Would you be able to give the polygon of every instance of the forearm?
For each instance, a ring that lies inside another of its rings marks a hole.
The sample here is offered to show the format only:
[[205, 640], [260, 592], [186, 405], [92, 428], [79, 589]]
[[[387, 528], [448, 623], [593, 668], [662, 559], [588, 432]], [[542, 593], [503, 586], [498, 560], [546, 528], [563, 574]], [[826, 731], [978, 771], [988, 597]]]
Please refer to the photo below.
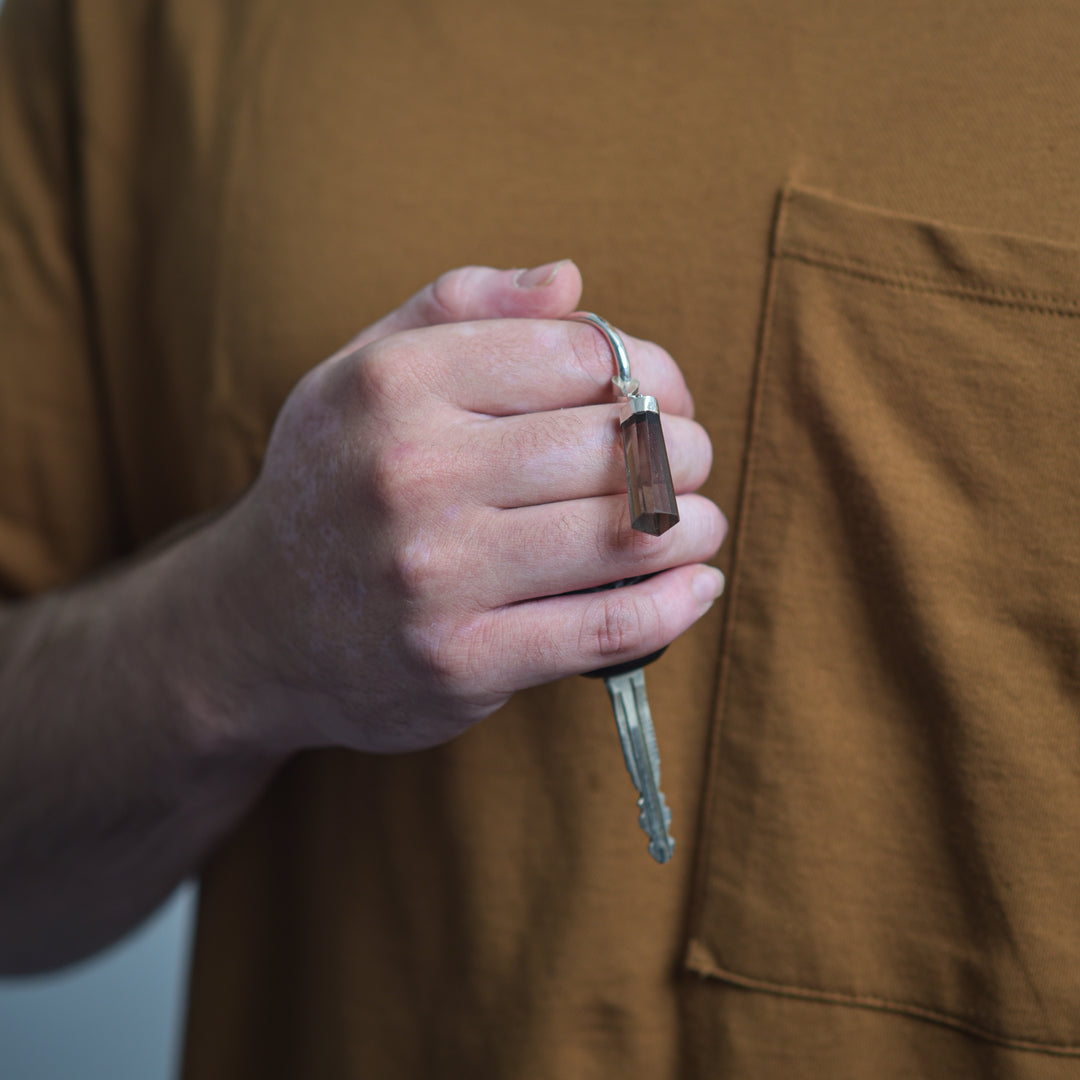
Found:
[[0, 613], [0, 971], [25, 972], [72, 961], [111, 941], [149, 911], [184, 877], [250, 806], [284, 755], [259, 749], [250, 735], [251, 703], [238, 673], [241, 644], [230, 639], [229, 620], [220, 616], [221, 591], [206, 574], [214, 539], [203, 530], [103, 579], [67, 591], [54, 593]]
[[[111, 577], [0, 616], [0, 970], [28, 970], [76, 958], [116, 936], [159, 901], [247, 809], [281, 762], [295, 749], [331, 745], [369, 753], [398, 753], [440, 746], [490, 715], [517, 690], [650, 654], [667, 645], [706, 611], [718, 592], [718, 574], [701, 566], [719, 547], [726, 524], [717, 506], [695, 494], [712, 461], [707, 432], [691, 420], [692, 400], [674, 360], [657, 346], [628, 339], [634, 370], [662, 401], [682, 520], [679, 529], [651, 538], [630, 530], [621, 450], [613, 433], [610, 347], [590, 326], [564, 320], [580, 296], [580, 278], [570, 266], [561, 275], [547, 267], [535, 290], [513, 273], [471, 267], [446, 275], [301, 379], [276, 418], [259, 476], [245, 497], [221, 518]], [[593, 585], [641, 577], [624, 589], [592, 593]]]

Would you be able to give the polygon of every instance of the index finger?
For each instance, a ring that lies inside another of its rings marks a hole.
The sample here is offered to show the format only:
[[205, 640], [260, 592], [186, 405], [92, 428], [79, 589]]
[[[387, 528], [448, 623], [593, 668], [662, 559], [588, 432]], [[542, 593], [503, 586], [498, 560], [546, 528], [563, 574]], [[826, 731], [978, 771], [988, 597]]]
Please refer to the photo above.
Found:
[[[503, 319], [452, 324], [409, 331], [384, 340], [379, 347], [385, 350], [403, 350], [397, 362], [428, 364], [423, 380], [436, 394], [460, 408], [483, 414], [501, 416], [612, 402], [618, 395], [611, 381], [616, 372], [616, 359], [604, 334], [591, 324], [570, 320]], [[693, 400], [675, 360], [657, 344], [622, 334], [633, 377], [639, 381], [642, 393], [655, 396], [662, 411], [688, 417], [693, 416]]]

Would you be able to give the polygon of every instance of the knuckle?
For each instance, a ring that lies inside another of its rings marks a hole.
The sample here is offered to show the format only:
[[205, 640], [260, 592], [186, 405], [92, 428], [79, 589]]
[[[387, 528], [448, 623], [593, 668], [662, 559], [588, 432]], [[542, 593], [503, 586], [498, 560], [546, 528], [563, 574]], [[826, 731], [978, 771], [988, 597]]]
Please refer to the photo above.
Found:
[[584, 324], [572, 324], [567, 327], [567, 335], [569, 347], [569, 356], [572, 362], [587, 379], [594, 381], [599, 385], [606, 383], [615, 375], [615, 361], [609, 344], [600, 332], [594, 327]]
[[498, 461], [512, 463], [517, 467], [536, 458], [541, 458], [550, 447], [542, 424], [531, 419], [503, 430], [498, 439]]
[[564, 639], [548, 630], [526, 627], [519, 637], [520, 643], [515, 653], [527, 670], [542, 670], [555, 666], [560, 666], [564, 663], [567, 643]]
[[408, 399], [411, 366], [409, 349], [402, 335], [388, 337], [368, 345], [356, 355], [352, 368], [352, 380], [355, 392], [360, 401], [376, 405], [383, 404], [393, 407]]
[[453, 632], [435, 620], [429, 619], [409, 626], [403, 633], [407, 650], [417, 668], [430, 680], [441, 686], [449, 686], [455, 679], [457, 668], [456, 653], [453, 647]]
[[596, 552], [601, 559], [609, 561], [614, 557], [622, 566], [632, 568], [639, 573], [663, 566], [665, 558], [670, 546], [670, 539], [666, 536], [657, 537], [634, 529], [631, 523], [630, 513], [624, 496], [620, 501], [618, 521], [613, 526], [610, 518], [603, 518], [599, 521], [596, 536]]
[[445, 620], [428, 622], [412, 629], [408, 636], [410, 650], [428, 680], [449, 697], [461, 700], [471, 700], [482, 696], [483, 679], [489, 665], [488, 658], [491, 653], [490, 632], [482, 621]]
[[629, 598], [620, 594], [618, 590], [612, 590], [599, 598], [586, 622], [584, 652], [604, 660], [630, 656], [647, 651], [653, 630], [658, 619], [654, 604], [650, 613], [650, 603], [640, 598]]
[[562, 416], [557, 423], [544, 414], [530, 414], [520, 418], [518, 422], [508, 426], [500, 433], [497, 444], [499, 453], [492, 460], [501, 463], [510, 463], [518, 469], [532, 463], [542, 463], [554, 460], [562, 460], [567, 453], [577, 452], [585, 439], [580, 426], [572, 417]]
[[470, 285], [475, 268], [464, 267], [448, 271], [439, 276], [429, 287], [428, 303], [431, 322], [453, 322], [467, 317], [469, 307]]
[[532, 535], [529, 542], [538, 550], [554, 560], [576, 547], [578, 539], [587, 526], [585, 516], [571, 503], [562, 509], [548, 516], [547, 520]]
[[427, 598], [439, 594], [442, 580], [436, 553], [430, 543], [422, 535], [400, 545], [392, 560], [393, 574], [406, 604], [414, 606], [422, 605]]

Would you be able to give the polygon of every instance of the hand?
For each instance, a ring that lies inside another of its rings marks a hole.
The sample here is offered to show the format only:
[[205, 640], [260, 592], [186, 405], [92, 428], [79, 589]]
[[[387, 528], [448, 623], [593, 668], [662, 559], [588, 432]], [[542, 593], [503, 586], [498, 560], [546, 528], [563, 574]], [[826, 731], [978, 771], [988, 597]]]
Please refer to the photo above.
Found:
[[[230, 611], [239, 612], [251, 667], [244, 680], [259, 687], [263, 721], [289, 747], [335, 744], [379, 752], [413, 750], [445, 742], [496, 709], [516, 690], [645, 655], [669, 643], [706, 611], [719, 591], [719, 574], [700, 565], [717, 551], [727, 526], [717, 506], [694, 492], [712, 464], [708, 435], [691, 418], [692, 400], [674, 361], [659, 346], [625, 337], [634, 375], [660, 402], [682, 521], [659, 539], [629, 528], [611, 351], [600, 332], [580, 322], [555, 321], [575, 309], [581, 288], [574, 264], [563, 263], [552, 281], [533, 289], [516, 288], [511, 274], [474, 268], [450, 273], [307, 374], [288, 398], [274, 426], [263, 470], [249, 494], [218, 524], [228, 567], [222, 583]], [[563, 595], [645, 572], [657, 575], [632, 587], [588, 595]]]

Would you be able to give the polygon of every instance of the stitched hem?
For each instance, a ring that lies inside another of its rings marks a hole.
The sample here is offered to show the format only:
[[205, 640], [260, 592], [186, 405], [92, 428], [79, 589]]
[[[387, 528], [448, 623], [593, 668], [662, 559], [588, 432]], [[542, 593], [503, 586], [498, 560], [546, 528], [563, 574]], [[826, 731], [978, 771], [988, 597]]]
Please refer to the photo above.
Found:
[[942, 1025], [1003, 1047], [1066, 1057], [1080, 1057], [1080, 1044], [1058, 1043], [1026, 1037], [1012, 1037], [987, 1029], [968, 1019], [915, 1004], [869, 995], [859, 995], [810, 987], [789, 985], [733, 972], [716, 963], [706, 947], [700, 941], [691, 941], [687, 949], [686, 964], [689, 969], [702, 976], [731, 984], [746, 989], [821, 1003], [891, 1012]]
[[914, 273], [880, 270], [858, 260], [834, 257], [823, 251], [791, 249], [778, 252], [777, 257], [807, 264], [905, 291], [945, 295], [976, 302], [1068, 318], [1080, 318], [1080, 304], [1066, 299], [992, 287], [948, 285], [930, 277]]

